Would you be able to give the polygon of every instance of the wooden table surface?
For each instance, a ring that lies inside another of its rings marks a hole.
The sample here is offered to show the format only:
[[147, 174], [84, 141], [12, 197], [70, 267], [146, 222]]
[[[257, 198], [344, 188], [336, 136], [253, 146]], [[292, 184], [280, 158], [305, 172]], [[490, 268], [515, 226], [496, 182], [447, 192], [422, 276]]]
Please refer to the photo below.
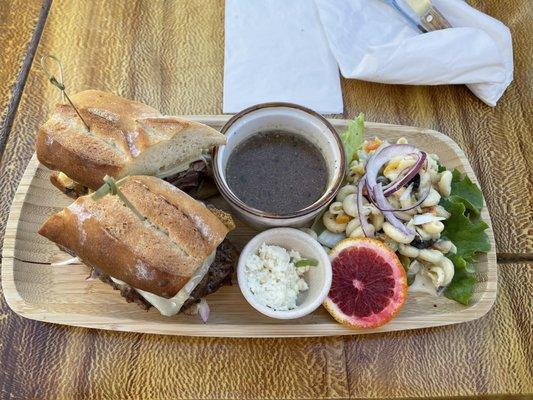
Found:
[[[475, 1], [469, 3], [505, 22], [513, 32], [515, 59], [515, 80], [495, 109], [482, 104], [463, 86], [418, 87], [385, 85], [343, 80], [346, 119], [364, 111], [368, 120], [438, 129], [453, 138], [466, 152], [480, 181], [491, 213], [497, 242], [500, 290], [495, 307], [482, 319], [460, 325], [395, 333], [346, 337], [299, 339], [202, 339], [110, 332], [58, 326], [26, 320], [12, 313], [0, 295], [0, 398], [295, 398], [387, 398], [533, 394], [533, 320], [533, 200], [532, 192], [533, 146], [532, 49], [531, 4], [529, 0]], [[40, 33], [39, 21], [46, 24], [34, 58], [50, 52], [62, 59], [66, 72], [66, 83], [71, 92], [89, 88], [108, 90], [151, 104], [167, 114], [221, 114], [224, 46], [224, 4], [222, 0], [156, 1], [78, 1], [54, 0], [49, 13], [42, 12], [40, 0], [0, 1], [0, 49], [3, 59], [0, 71], [0, 101], [3, 125], [0, 134], [10, 133], [5, 151], [0, 152], [0, 247], [11, 200], [24, 169], [33, 152], [35, 133], [58, 97], [35, 63], [27, 75], [23, 65], [32, 59], [31, 35], [37, 40]], [[5, 123], [14, 117], [12, 129]]]

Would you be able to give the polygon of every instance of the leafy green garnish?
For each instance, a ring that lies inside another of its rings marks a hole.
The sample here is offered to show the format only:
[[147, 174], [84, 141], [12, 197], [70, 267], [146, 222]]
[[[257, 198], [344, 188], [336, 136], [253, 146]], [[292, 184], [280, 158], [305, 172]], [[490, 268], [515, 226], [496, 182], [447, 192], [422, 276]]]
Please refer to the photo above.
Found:
[[455, 254], [450, 254], [446, 256], [451, 260], [454, 265], [456, 270], [464, 270], [469, 273], [475, 273], [475, 268], [473, 263], [472, 261], [474, 260], [468, 260], [462, 257]]
[[437, 162], [438, 168], [437, 172], [440, 173], [446, 171], [446, 167], [445, 167], [439, 162]]
[[468, 305], [474, 290], [475, 285], [477, 281], [475, 274], [469, 273], [465, 270], [457, 270], [456, 268], [452, 281], [443, 294], [448, 298], [454, 300], [462, 304]]
[[298, 267], [300, 267], [317, 266], [319, 261], [313, 258], [306, 258], [308, 259], [303, 258], [295, 262], [295, 266]]
[[364, 114], [360, 113], [358, 117], [353, 120], [348, 122], [348, 129], [341, 134], [341, 139], [343, 143], [346, 155], [347, 162], [349, 165], [355, 157], [358, 151], [362, 146], [364, 139]]
[[452, 201], [459, 201], [463, 203], [468, 210], [472, 212], [477, 216], [480, 212], [483, 206], [483, 198], [481, 190], [465, 175], [463, 179], [461, 179], [461, 173], [455, 169], [452, 174], [453, 174], [450, 199]]
[[473, 293], [475, 285], [477, 281], [475, 274], [475, 269], [473, 263], [457, 255], [446, 255], [453, 262], [455, 269], [454, 276], [451, 283], [449, 284], [444, 293], [445, 296], [462, 304], [467, 305]]
[[441, 199], [440, 204], [452, 215], [444, 223], [445, 227], [441, 235], [452, 241], [457, 248], [456, 254], [447, 255], [453, 263], [455, 271], [452, 281], [444, 292], [445, 296], [462, 304], [467, 305], [472, 295], [477, 281], [474, 264], [475, 255], [480, 252], [488, 252], [490, 248], [490, 243], [485, 231], [489, 226], [478, 217], [483, 206], [483, 199], [481, 191], [467, 176], [462, 177], [459, 171], [454, 169], [453, 173], [451, 193], [449, 197]]
[[457, 247], [457, 251], [456, 255], [470, 261], [477, 252], [488, 252], [490, 249], [490, 243], [488, 237], [484, 232], [489, 226], [483, 221], [478, 219], [472, 220], [466, 214], [466, 208], [464, 202], [457, 199], [458, 196], [451, 197], [447, 199], [441, 199], [440, 205], [444, 207], [451, 215], [444, 223], [445, 226], [442, 235], [448, 238]]

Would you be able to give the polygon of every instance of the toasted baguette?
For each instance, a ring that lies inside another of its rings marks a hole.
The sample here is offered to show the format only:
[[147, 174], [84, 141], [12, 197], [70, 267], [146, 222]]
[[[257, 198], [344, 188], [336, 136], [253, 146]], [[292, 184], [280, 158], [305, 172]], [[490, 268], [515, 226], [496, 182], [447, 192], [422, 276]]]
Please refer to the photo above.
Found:
[[39, 161], [50, 169], [60, 171], [80, 184], [94, 190], [101, 186], [103, 177], [109, 175], [118, 179], [132, 175], [145, 175], [158, 176], [186, 169], [191, 162], [200, 159], [203, 151], [225, 143], [225, 136], [214, 129], [203, 124], [175, 117], [164, 116], [157, 110], [144, 104], [123, 98], [114, 94], [95, 90], [87, 90], [71, 96], [72, 101], [89, 126], [91, 131], [87, 130], [73, 108], [67, 104], [59, 104], [51, 117], [39, 130], [36, 141], [36, 150]]
[[123, 179], [120, 188], [123, 194], [146, 219], [142, 221], [116, 196], [108, 195], [96, 202], [89, 196], [82, 196], [68, 207], [50, 217], [40, 229], [39, 233], [70, 253], [75, 254], [86, 264], [99, 270], [134, 287], [167, 298], [174, 296], [184, 285], [196, 270], [224, 239], [230, 229], [205, 206], [170, 184], [158, 178], [145, 176], [133, 176]]

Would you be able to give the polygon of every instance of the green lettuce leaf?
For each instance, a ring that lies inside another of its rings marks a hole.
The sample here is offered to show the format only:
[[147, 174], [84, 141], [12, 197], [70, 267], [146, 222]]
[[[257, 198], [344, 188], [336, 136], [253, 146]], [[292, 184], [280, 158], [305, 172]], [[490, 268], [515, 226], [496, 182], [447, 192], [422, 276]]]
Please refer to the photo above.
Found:
[[445, 296], [462, 304], [467, 305], [473, 293], [477, 279], [475, 275], [475, 268], [472, 260], [467, 260], [460, 256], [448, 254], [447, 256], [453, 263], [455, 268], [454, 276], [451, 283], [448, 286], [444, 292]]
[[461, 173], [456, 169], [452, 172], [453, 176], [451, 186], [451, 191], [450, 200], [454, 202], [462, 202], [468, 210], [472, 212], [475, 216], [479, 215], [483, 205], [483, 198], [482, 193], [478, 186], [469, 179], [466, 175], [461, 179]]
[[361, 148], [364, 140], [364, 114], [361, 113], [357, 118], [353, 120], [348, 122], [348, 129], [341, 134], [341, 139], [343, 143], [346, 155], [347, 162], [349, 165], [356, 156], [357, 151]]
[[477, 280], [475, 275], [466, 271], [466, 269], [459, 269], [458, 271], [456, 267], [454, 276], [450, 284], [443, 293], [448, 298], [456, 301], [464, 305], [468, 305], [474, 291], [475, 283], [476, 285]]
[[451, 214], [450, 218], [443, 222], [445, 226], [442, 235], [452, 241], [457, 248], [457, 256], [462, 257], [467, 260], [472, 260], [476, 252], [488, 252], [490, 249], [490, 243], [488, 237], [484, 231], [489, 227], [484, 221], [477, 219], [472, 221], [466, 213], [466, 207], [464, 202], [457, 200], [457, 195], [455, 198], [451, 196], [447, 199], [441, 199], [440, 204]]
[[480, 252], [488, 252], [490, 248], [490, 243], [485, 231], [489, 226], [478, 217], [483, 205], [483, 198], [480, 190], [466, 175], [463, 179], [458, 171], [454, 169], [453, 174], [451, 195], [447, 198], [443, 198], [440, 203], [452, 216], [443, 222], [445, 226], [442, 235], [452, 241], [457, 248], [457, 253], [446, 255], [453, 262], [455, 271], [452, 281], [444, 292], [445, 296], [467, 306], [471, 298], [477, 281], [474, 262], [476, 254]]

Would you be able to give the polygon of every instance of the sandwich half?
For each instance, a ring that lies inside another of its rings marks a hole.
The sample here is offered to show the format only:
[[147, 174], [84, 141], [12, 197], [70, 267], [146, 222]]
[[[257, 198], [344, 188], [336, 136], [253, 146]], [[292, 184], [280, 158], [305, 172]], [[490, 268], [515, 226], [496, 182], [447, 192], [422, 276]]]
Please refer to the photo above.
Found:
[[96, 90], [86, 90], [71, 96], [71, 100], [89, 127], [89, 132], [74, 108], [67, 104], [58, 104], [52, 116], [38, 131], [36, 142], [36, 151], [39, 161], [48, 168], [58, 172], [51, 176], [52, 183], [68, 195], [75, 198], [101, 186], [103, 177], [107, 175], [117, 179], [132, 175], [146, 175], [169, 179], [180, 188], [182, 181], [185, 189], [189, 191], [200, 183], [203, 174], [207, 174], [205, 163], [205, 154], [213, 147], [225, 144], [225, 136], [216, 130], [203, 124], [175, 117], [165, 116], [150, 106], [109, 93]]
[[56, 243], [59, 247], [93, 269], [93, 274], [120, 291], [128, 302], [135, 302], [145, 309], [155, 306], [164, 316], [173, 316], [230, 281], [236, 257], [235, 249], [224, 238], [235, 227], [230, 215], [222, 211], [209, 208], [169, 183], [155, 177], [143, 176], [130, 176], [120, 182], [120, 190], [142, 216], [142, 220], [116, 196], [108, 195], [96, 201], [90, 195], [79, 197], [75, 202], [49, 218], [38, 231], [41, 235]]

